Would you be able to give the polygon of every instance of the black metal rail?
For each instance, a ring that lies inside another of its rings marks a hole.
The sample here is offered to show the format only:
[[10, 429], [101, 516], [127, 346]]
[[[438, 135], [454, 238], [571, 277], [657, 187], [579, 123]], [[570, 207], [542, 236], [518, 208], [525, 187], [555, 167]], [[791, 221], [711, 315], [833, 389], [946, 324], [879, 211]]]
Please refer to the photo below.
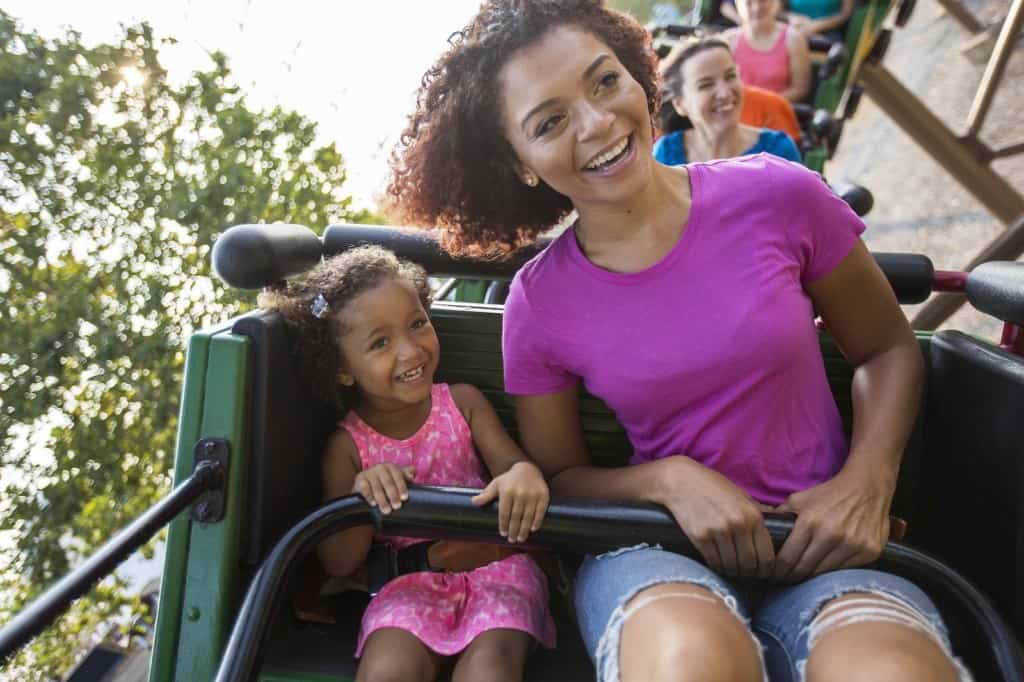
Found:
[[[495, 507], [477, 508], [469, 500], [477, 492], [454, 488], [412, 487], [401, 509], [385, 517], [358, 496], [348, 496], [329, 502], [298, 523], [277, 543], [255, 575], [239, 611], [216, 677], [217, 682], [241, 682], [255, 679], [286, 584], [303, 559], [328, 534], [356, 526], [372, 524], [385, 534], [503, 543], [497, 532]], [[648, 504], [609, 503], [601, 500], [556, 498], [552, 501], [541, 530], [530, 536], [529, 548], [594, 553], [645, 542], [695, 557], [695, 550], [666, 509]], [[926, 589], [942, 590], [976, 624], [991, 649], [987, 655], [1005, 682], [1024, 682], [1024, 658], [1008, 627], [983, 595], [960, 575], [922, 552], [891, 542], [885, 549], [878, 567], [893, 570], [917, 582]], [[792, 517], [770, 515], [765, 521], [775, 546], [779, 547], [792, 529]]]
[[150, 539], [162, 528], [206, 492], [223, 486], [225, 465], [215, 459], [198, 463], [191, 476], [174, 489], [168, 496], [149, 509], [101, 548], [81, 566], [62, 579], [5, 625], [0, 632], [0, 666], [7, 662], [10, 657], [42, 631], [69, 607], [72, 602], [90, 590], [94, 584], [109, 574], [132, 553]]

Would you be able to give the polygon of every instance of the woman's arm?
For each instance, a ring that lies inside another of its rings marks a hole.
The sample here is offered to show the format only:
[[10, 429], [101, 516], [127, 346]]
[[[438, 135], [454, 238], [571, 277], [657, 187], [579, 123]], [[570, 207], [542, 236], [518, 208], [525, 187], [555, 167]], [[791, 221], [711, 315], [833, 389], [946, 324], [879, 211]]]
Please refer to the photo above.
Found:
[[[344, 431], [339, 431], [332, 436], [328, 444], [323, 458], [322, 469], [324, 500], [329, 500], [352, 493], [356, 477], [360, 470], [358, 451], [350, 435]], [[334, 534], [322, 542], [317, 548], [317, 552], [325, 571], [333, 575], [345, 576], [350, 574], [363, 564], [369, 551], [373, 536], [374, 529], [369, 526], [361, 526]]]
[[682, 455], [667, 457], [656, 461], [623, 467], [605, 468], [593, 466], [583, 438], [578, 406], [578, 387], [574, 386], [554, 394], [519, 396], [516, 401], [518, 421], [522, 443], [549, 479], [552, 490], [561, 495], [659, 503], [668, 508], [684, 532], [714, 569], [727, 574], [747, 576], [768, 574], [774, 554], [759, 506], [747, 495], [721, 475]]
[[810, 55], [806, 36], [798, 31], [788, 31], [787, 38], [787, 50], [789, 57], [790, 85], [781, 94], [793, 103], [803, 101], [809, 91], [811, 80], [811, 70]]
[[798, 519], [792, 534], [778, 554], [775, 577], [797, 579], [842, 567], [865, 564], [877, 558], [889, 535], [888, 515], [897, 480], [901, 457], [918, 411], [923, 379], [923, 363], [918, 344], [889, 284], [862, 242], [858, 241], [849, 255], [830, 273], [805, 287], [841, 351], [855, 369], [852, 388], [854, 422], [849, 457], [840, 472], [827, 483], [793, 494], [780, 510], [798, 512]]

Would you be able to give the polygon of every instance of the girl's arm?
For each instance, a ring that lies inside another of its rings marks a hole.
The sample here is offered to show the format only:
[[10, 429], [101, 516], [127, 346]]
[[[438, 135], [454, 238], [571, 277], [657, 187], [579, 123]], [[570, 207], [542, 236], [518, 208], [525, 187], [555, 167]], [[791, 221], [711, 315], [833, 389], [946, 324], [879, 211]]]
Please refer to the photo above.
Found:
[[863, 243], [858, 241], [851, 252], [832, 272], [805, 287], [846, 359], [855, 367], [852, 389], [854, 419], [850, 453], [840, 472], [826, 483], [793, 494], [779, 510], [799, 513], [794, 530], [778, 554], [776, 578], [799, 579], [838, 568], [865, 564], [877, 558], [889, 535], [889, 510], [895, 490], [901, 457], [918, 411], [923, 379], [923, 362], [919, 346], [890, 286]]
[[789, 57], [790, 85], [781, 94], [793, 103], [803, 101], [809, 91], [811, 80], [811, 70], [810, 55], [806, 36], [798, 31], [789, 31], [787, 37], [787, 49]]
[[509, 436], [490, 402], [476, 387], [466, 384], [450, 386], [453, 399], [467, 420], [475, 445], [493, 479], [482, 492], [473, 498], [474, 504], [483, 505], [497, 499], [499, 506], [499, 532], [511, 542], [525, 542], [530, 532], [538, 530], [548, 506], [550, 494], [541, 472]]
[[592, 465], [584, 440], [578, 409], [578, 386], [573, 386], [558, 393], [543, 395], [524, 395], [517, 398], [517, 416], [522, 443], [549, 479], [552, 489], [560, 495], [652, 502], [664, 505], [714, 570], [732, 575], [765, 577], [770, 572], [774, 553], [759, 505], [726, 478], [686, 456], [678, 455], [651, 462], [623, 467], [605, 468]]
[[820, 34], [839, 28], [849, 20], [854, 8], [854, 0], [842, 0], [842, 2], [839, 13], [818, 19], [810, 19], [800, 27], [805, 35]]
[[[323, 458], [322, 473], [324, 496], [325, 501], [352, 493], [355, 481], [360, 469], [358, 451], [350, 435], [344, 431], [338, 431], [330, 439]], [[363, 564], [369, 551], [373, 536], [374, 529], [369, 526], [361, 526], [334, 534], [322, 542], [317, 548], [317, 552], [325, 571], [333, 575], [348, 576]]]

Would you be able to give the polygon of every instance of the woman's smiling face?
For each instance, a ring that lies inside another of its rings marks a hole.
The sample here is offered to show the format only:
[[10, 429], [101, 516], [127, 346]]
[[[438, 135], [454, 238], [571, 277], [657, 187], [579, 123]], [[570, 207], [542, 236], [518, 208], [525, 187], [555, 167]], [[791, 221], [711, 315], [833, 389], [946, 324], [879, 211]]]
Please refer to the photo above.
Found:
[[518, 172], [522, 179], [533, 173], [558, 192], [570, 198], [576, 206], [594, 202], [613, 202], [628, 198], [650, 180], [653, 164], [651, 159], [652, 131], [645, 90], [619, 61], [612, 49], [592, 34], [570, 25], [553, 29], [535, 43], [513, 55], [499, 73], [499, 92], [502, 98], [504, 132], [519, 160]]
[[692, 55], [681, 65], [682, 97], [672, 101], [678, 112], [689, 117], [694, 126], [715, 135], [728, 131], [738, 125], [743, 102], [743, 87], [732, 54], [725, 47], [712, 47]]

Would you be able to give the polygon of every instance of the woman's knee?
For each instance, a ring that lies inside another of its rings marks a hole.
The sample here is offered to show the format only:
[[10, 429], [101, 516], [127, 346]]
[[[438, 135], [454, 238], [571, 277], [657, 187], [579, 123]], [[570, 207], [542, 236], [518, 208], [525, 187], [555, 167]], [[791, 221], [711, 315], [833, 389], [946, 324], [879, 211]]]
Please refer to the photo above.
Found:
[[811, 623], [808, 630], [809, 656], [806, 665], [806, 679], [810, 682], [830, 681], [857, 682], [882, 679], [895, 681], [928, 679], [937, 682], [956, 682], [963, 679], [962, 671], [952, 657], [946, 638], [926, 616], [909, 604], [888, 595], [866, 592], [846, 594], [827, 603]]
[[760, 646], [732, 604], [724, 598], [701, 586], [671, 583], [648, 588], [637, 594], [625, 605], [619, 656], [621, 679], [627, 682], [631, 680], [689, 679], [716, 680], [762, 681], [764, 677]]

